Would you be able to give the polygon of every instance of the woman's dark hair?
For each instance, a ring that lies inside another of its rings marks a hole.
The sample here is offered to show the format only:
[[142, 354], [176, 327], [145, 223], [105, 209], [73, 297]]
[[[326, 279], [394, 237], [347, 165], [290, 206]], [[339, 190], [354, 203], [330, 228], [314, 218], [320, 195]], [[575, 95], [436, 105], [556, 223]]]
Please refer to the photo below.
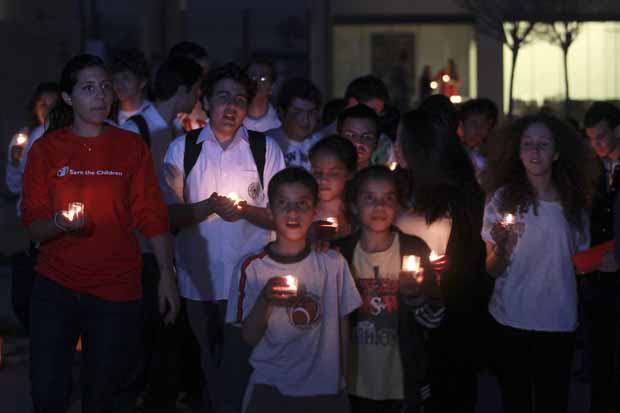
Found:
[[52, 94], [57, 96], [58, 100], [60, 100], [60, 92], [59, 85], [54, 82], [43, 82], [38, 84], [36, 89], [31, 97], [27, 106], [27, 110], [30, 117], [30, 126], [35, 127], [39, 125], [39, 121], [35, 113], [35, 108], [38, 100], [45, 94]]
[[435, 115], [443, 122], [451, 127], [455, 132], [458, 127], [459, 117], [458, 110], [448, 97], [440, 94], [435, 94], [424, 99], [418, 109], [426, 111]]
[[526, 213], [532, 206], [536, 214], [538, 205], [536, 193], [528, 178], [527, 173], [520, 158], [520, 148], [523, 135], [527, 128], [534, 124], [540, 123], [549, 129], [553, 137], [558, 158], [552, 165], [552, 180], [559, 194], [564, 213], [568, 221], [577, 228], [583, 228], [582, 213], [590, 204], [599, 173], [595, 155], [587, 141], [581, 138], [575, 129], [556, 117], [544, 114], [537, 114], [515, 120], [506, 124], [493, 134], [489, 142], [488, 164], [482, 175], [482, 181], [486, 192], [490, 195], [501, 189], [499, 208], [500, 213]]
[[[60, 92], [71, 94], [77, 82], [79, 73], [85, 69], [93, 67], [99, 67], [105, 70], [105, 65], [102, 59], [96, 56], [85, 54], [75, 56], [68, 61], [62, 70], [59, 83]], [[53, 109], [49, 112], [49, 126], [48, 131], [52, 131], [58, 129], [69, 126], [73, 123], [73, 109], [61, 98]]]
[[247, 97], [248, 103], [252, 101], [256, 94], [256, 84], [252, 81], [250, 79], [244, 70], [234, 63], [228, 63], [225, 65], [217, 68], [208, 72], [207, 78], [201, 85], [201, 90], [203, 94], [207, 99], [211, 98], [216, 84], [222, 80], [226, 79], [230, 79], [241, 85], [245, 88]]
[[396, 193], [399, 204], [402, 208], [406, 205], [406, 201], [403, 189], [394, 173], [390, 169], [383, 165], [373, 165], [359, 171], [347, 184], [345, 192], [345, 202], [350, 213], [351, 206], [356, 204], [360, 191], [367, 182], [372, 180], [388, 182], [395, 188]]
[[483, 203], [484, 196], [476, 179], [473, 166], [455, 131], [450, 124], [447, 124], [440, 114], [428, 112], [424, 110], [416, 110], [405, 113], [401, 118], [401, 149], [408, 166], [414, 211], [425, 216], [427, 223], [432, 223], [439, 219], [452, 215], [456, 209], [463, 210], [468, 222], [475, 222], [482, 211], [477, 211]]
[[333, 155], [342, 162], [349, 173], [355, 173], [357, 166], [357, 152], [355, 147], [349, 140], [337, 135], [329, 135], [312, 146], [309, 152], [309, 159], [312, 161], [317, 154], [326, 153]]

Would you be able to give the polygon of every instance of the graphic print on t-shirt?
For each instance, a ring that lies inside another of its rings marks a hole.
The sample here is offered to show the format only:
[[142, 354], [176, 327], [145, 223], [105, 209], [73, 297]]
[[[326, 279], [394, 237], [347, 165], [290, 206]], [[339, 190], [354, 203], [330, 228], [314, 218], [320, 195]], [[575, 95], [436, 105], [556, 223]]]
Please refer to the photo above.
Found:
[[287, 308], [290, 324], [300, 329], [306, 329], [311, 328], [318, 324], [321, 318], [321, 305], [320, 298], [312, 293], [304, 292]]
[[361, 344], [383, 346], [392, 346], [397, 342], [398, 320], [398, 298], [399, 284], [398, 279], [393, 279], [380, 277], [377, 279], [368, 277], [357, 279], [358, 289], [362, 298], [363, 303], [361, 308], [357, 311], [357, 320], [354, 337], [357, 343]]

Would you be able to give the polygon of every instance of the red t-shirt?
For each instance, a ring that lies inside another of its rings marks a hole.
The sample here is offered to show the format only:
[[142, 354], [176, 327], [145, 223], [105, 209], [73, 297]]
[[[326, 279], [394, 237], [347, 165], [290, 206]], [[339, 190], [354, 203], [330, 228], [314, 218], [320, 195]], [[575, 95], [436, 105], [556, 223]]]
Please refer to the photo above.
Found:
[[166, 233], [168, 229], [168, 217], [153, 167], [150, 151], [140, 136], [111, 126], [106, 126], [102, 134], [92, 138], [79, 137], [66, 127], [49, 133], [33, 144], [24, 173], [23, 182], [22, 222], [27, 226], [39, 219], [52, 219], [55, 212], [67, 209], [70, 202], [83, 202], [88, 226], [81, 232], [73, 234], [64, 233], [41, 244], [36, 269], [41, 274], [72, 290], [93, 295], [111, 301], [130, 301], [140, 298], [142, 293], [140, 279], [142, 263], [139, 245], [133, 232], [136, 228], [147, 238]]

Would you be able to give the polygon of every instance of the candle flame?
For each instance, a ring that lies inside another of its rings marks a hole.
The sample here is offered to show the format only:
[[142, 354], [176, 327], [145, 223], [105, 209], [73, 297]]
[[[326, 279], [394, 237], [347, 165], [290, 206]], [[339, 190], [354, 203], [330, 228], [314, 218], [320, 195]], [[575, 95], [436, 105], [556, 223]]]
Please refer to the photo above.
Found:
[[420, 257], [413, 255], [407, 255], [403, 257], [403, 268], [402, 266], [403, 271], [411, 272], [415, 272], [415, 273], [419, 272], [420, 268]]
[[442, 81], [445, 82], [449, 82], [451, 79], [449, 75], [445, 74], [442, 77]]
[[431, 81], [430, 84], [431, 89], [435, 90], [436, 89], [438, 88], [438, 83], [435, 81]]
[[437, 254], [435, 251], [431, 251], [430, 255], [429, 256], [429, 260], [432, 262], [436, 261], [444, 257], [444, 255]]
[[514, 215], [509, 213], [510, 214], [505, 215], [503, 221], [505, 225], [510, 225], [514, 224], [515, 220], [515, 219]]
[[24, 133], [19, 133], [17, 136], [16, 141], [17, 145], [22, 145], [26, 143], [28, 138]]
[[389, 168], [391, 171], [395, 171], [398, 165], [398, 163], [396, 162], [392, 162], [389, 167]]
[[457, 104], [462, 103], [463, 98], [459, 95], [452, 95], [451, 97], [450, 95], [450, 100], [453, 104]]
[[338, 226], [338, 219], [335, 217], [330, 217], [326, 218], [326, 221], [330, 223], [330, 225], [329, 226], [337, 228]]
[[291, 290], [297, 290], [298, 283], [297, 282], [297, 278], [292, 275], [286, 275], [284, 278], [286, 279], [287, 287]]

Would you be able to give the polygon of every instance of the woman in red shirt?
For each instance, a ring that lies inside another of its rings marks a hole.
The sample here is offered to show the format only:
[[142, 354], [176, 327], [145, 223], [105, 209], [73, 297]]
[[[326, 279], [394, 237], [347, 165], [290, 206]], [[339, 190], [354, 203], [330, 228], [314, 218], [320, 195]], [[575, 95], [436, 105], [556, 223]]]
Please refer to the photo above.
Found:
[[[38, 275], [33, 288], [31, 307], [31, 372], [32, 394], [35, 412], [65, 412], [69, 407], [73, 357], [76, 341], [81, 335], [83, 348], [82, 383], [82, 412], [129, 411], [136, 399], [127, 389], [134, 368], [132, 364], [139, 341], [142, 288], [140, 278], [142, 264], [139, 245], [132, 231], [138, 230], [151, 241], [160, 268], [159, 303], [166, 323], [174, 322], [179, 306], [167, 221], [167, 211], [159, 190], [150, 153], [141, 137], [106, 124], [113, 96], [110, 79], [100, 58], [88, 55], [71, 58], [63, 70], [60, 81], [62, 102], [50, 113], [50, 130], [31, 147], [23, 181], [22, 220], [32, 240], [41, 244], [36, 268]], [[81, 210], [71, 211], [70, 203], [82, 204]]]

